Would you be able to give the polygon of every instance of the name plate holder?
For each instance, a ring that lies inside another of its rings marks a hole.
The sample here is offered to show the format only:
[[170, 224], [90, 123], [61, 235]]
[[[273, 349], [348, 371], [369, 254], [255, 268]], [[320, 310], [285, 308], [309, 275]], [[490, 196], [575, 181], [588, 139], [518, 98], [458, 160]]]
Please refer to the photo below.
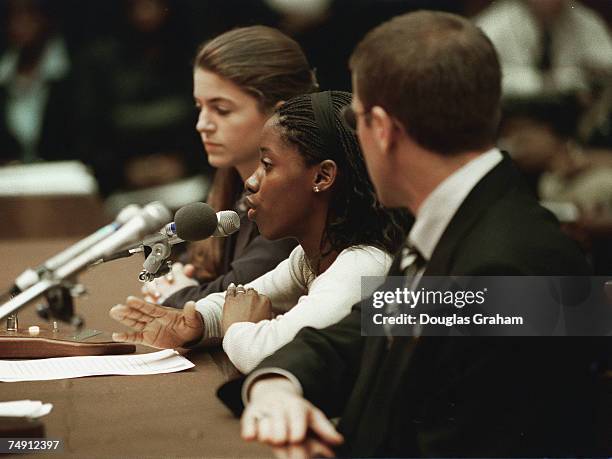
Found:
[[55, 329], [50, 330], [31, 327], [27, 330], [19, 329], [12, 331], [3, 331], [0, 335], [0, 359], [9, 359], [13, 358], [20, 359], [45, 358], [75, 356], [113, 355], [134, 353], [136, 348], [133, 344], [113, 342], [110, 334], [101, 331], [90, 329], [84, 329], [77, 332], [66, 332]]

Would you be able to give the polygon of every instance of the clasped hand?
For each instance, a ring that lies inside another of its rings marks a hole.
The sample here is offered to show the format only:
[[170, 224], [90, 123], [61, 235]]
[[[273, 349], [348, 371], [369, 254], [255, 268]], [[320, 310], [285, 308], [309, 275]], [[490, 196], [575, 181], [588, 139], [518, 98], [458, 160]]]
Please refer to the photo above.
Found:
[[118, 304], [110, 309], [109, 315], [122, 324], [129, 327], [134, 331], [119, 333], [113, 333], [112, 337], [114, 341], [149, 345], [158, 348], [173, 348], [180, 347], [189, 342], [196, 340], [202, 336], [204, 327], [201, 315], [195, 308], [195, 301], [188, 302], [182, 310], [152, 304], [136, 297], [129, 296], [125, 304]]
[[267, 296], [260, 294], [253, 288], [245, 288], [241, 285], [237, 286], [231, 283], [226, 292], [222, 316], [222, 325], [224, 335], [232, 324], [240, 322], [251, 322], [255, 323], [272, 318], [271, 302]]

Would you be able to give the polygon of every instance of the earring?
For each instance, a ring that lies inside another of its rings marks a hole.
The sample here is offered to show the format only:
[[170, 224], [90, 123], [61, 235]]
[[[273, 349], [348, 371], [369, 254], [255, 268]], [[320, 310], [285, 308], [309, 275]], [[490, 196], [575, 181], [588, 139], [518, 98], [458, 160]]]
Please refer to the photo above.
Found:
[[318, 186], [316, 184], [313, 188], [313, 191], [316, 193], [320, 192], [320, 190]]

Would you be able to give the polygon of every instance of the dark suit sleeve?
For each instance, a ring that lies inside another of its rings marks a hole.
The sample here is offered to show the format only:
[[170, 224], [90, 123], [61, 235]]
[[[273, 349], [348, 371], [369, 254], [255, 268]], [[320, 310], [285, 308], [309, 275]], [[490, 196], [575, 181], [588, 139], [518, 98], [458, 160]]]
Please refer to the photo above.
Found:
[[229, 271], [210, 282], [185, 288], [176, 292], [165, 300], [162, 305], [181, 309], [187, 301], [196, 301], [212, 293], [225, 291], [230, 283], [244, 284], [253, 280], [274, 269], [279, 263], [287, 258], [297, 243], [294, 239], [284, 239], [276, 241], [268, 241], [258, 234], [249, 244], [240, 257], [231, 262]]
[[295, 339], [264, 360], [256, 369], [281, 368], [290, 372], [300, 381], [304, 392], [304, 397], [323, 410], [330, 417], [337, 416], [341, 413], [355, 381], [365, 339], [361, 335], [361, 308], [359, 303], [353, 307], [352, 312], [344, 319], [338, 323], [324, 329], [305, 328], [301, 330]]

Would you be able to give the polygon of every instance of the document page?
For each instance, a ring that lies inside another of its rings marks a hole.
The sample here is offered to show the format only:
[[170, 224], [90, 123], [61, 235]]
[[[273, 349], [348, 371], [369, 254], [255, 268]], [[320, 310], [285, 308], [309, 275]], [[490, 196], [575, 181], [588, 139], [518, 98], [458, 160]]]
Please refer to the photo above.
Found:
[[0, 360], [0, 381], [9, 382], [63, 379], [89, 376], [110, 375], [141, 375], [177, 372], [191, 368], [195, 365], [173, 349], [162, 350], [162, 351], [145, 354], [127, 355], [89, 356], [66, 357], [30, 360]]

